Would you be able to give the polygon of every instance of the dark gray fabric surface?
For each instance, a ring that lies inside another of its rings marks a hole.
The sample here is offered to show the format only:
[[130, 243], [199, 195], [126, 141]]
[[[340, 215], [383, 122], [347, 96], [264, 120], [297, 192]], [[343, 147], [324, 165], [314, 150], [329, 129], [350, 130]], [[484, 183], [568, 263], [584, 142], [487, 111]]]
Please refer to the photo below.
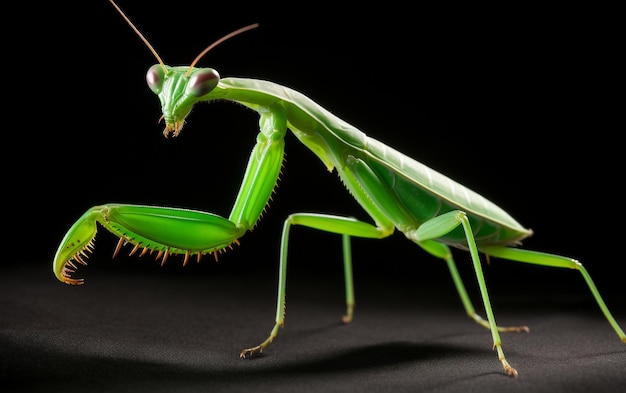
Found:
[[[295, 274], [288, 284], [287, 324], [263, 355], [248, 361], [239, 358], [240, 349], [260, 343], [270, 331], [274, 317], [275, 277], [228, 273], [208, 275], [123, 272], [92, 267], [85, 286], [71, 287], [56, 281], [47, 265], [4, 268], [0, 277], [0, 374], [4, 391], [79, 392], [213, 392], [228, 391], [297, 392], [370, 391], [411, 392], [419, 391], [508, 392], [617, 392], [626, 385], [626, 349], [585, 293], [567, 297], [540, 289], [540, 294], [499, 296], [492, 294], [496, 316], [502, 325], [528, 324], [532, 331], [527, 334], [503, 334], [505, 355], [520, 374], [515, 380], [504, 375], [491, 344], [490, 334], [466, 317], [458, 299], [448, 285], [413, 284], [411, 279], [389, 281], [387, 277], [357, 277], [357, 307], [354, 322], [345, 326], [339, 321], [344, 308], [341, 279]], [[623, 296], [609, 301], [622, 324], [626, 318]]]

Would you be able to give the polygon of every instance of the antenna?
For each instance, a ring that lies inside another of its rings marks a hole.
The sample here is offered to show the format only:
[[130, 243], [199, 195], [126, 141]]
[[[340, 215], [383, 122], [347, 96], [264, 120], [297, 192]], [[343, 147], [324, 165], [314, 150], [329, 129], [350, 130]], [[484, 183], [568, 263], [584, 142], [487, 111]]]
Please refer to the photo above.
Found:
[[[188, 77], [196, 63], [213, 48], [225, 41], [241, 33], [258, 27], [259, 23], [254, 23], [236, 30], [228, 34], [217, 40], [202, 51], [192, 62], [186, 75]], [[160, 64], [166, 74], [167, 72], [167, 68], [154, 48], [150, 43], [113, 0], [109, 0], [110, 2], [139, 37], [146, 45]]]
[[162, 67], [165, 73], [167, 73], [167, 69], [164, 63], [156, 51], [150, 43], [138, 29], [134, 25], [130, 20], [124, 13], [117, 5], [113, 0], [109, 0], [112, 5], [113, 5], [123, 18], [135, 32], [139, 37], [147, 46], [156, 58]]
[[223, 42], [239, 34], [257, 27], [260, 25], [257, 23], [255, 23], [238, 29], [228, 34], [217, 40], [206, 48], [195, 58], [191, 64], [187, 73], [188, 77], [192, 69], [199, 60], [207, 53], [212, 49]]

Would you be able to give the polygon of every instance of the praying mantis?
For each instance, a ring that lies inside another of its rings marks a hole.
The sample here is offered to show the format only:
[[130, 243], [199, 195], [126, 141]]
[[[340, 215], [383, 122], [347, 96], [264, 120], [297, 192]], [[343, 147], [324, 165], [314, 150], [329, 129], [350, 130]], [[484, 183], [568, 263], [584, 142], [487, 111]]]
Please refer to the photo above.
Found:
[[[196, 103], [223, 100], [238, 103], [258, 113], [260, 129], [232, 209], [228, 217], [196, 210], [143, 205], [108, 204], [91, 207], [71, 226], [60, 243], [53, 261], [53, 272], [60, 281], [77, 286], [84, 283], [77, 275], [80, 265], [86, 265], [99, 226], [119, 237], [114, 256], [125, 246], [131, 246], [130, 255], [154, 254], [163, 265], [171, 255], [183, 255], [183, 266], [193, 258], [199, 260], [207, 254], [217, 259], [218, 254], [228, 249], [256, 225], [272, 196], [283, 165], [285, 150], [285, 139], [288, 129], [321, 161], [328, 171], [335, 171], [347, 190], [371, 218], [371, 223], [344, 216], [315, 213], [293, 213], [285, 219], [280, 242], [279, 279], [275, 321], [268, 337], [258, 345], [242, 350], [240, 356], [247, 359], [263, 351], [274, 340], [284, 323], [289, 236], [292, 226], [302, 226], [342, 235], [346, 300], [346, 311], [342, 321], [348, 323], [352, 320], [355, 301], [352, 273], [351, 237], [382, 239], [398, 231], [426, 252], [446, 262], [456, 289], [468, 316], [490, 331], [498, 358], [507, 376], [518, 376], [518, 371], [505, 359], [500, 333], [530, 331], [526, 326], [505, 327], [497, 325], [482, 269], [480, 255], [536, 265], [578, 270], [603, 314], [622, 341], [626, 344], [626, 335], [612, 315], [586, 269], [576, 260], [558, 255], [522, 249], [520, 242], [533, 233], [501, 208], [482, 196], [423, 164], [370, 137], [320, 106], [299, 92], [268, 81], [238, 78], [221, 78], [216, 69], [195, 67], [199, 60], [217, 45], [258, 25], [249, 25], [225, 36], [202, 51], [189, 66], [168, 67], [147, 40], [131, 22], [113, 0], [109, 0], [157, 59], [158, 63], [148, 69], [147, 85], [159, 97], [165, 129], [163, 133], [166, 138], [179, 136], [188, 115]], [[479, 315], [471, 302], [452, 255], [452, 248], [469, 252], [487, 319]]]

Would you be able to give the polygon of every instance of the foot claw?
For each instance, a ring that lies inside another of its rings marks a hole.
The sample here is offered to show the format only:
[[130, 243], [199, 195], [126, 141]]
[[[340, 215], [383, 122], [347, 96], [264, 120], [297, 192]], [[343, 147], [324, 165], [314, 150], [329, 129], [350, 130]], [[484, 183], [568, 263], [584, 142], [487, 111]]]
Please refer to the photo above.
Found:
[[262, 348], [259, 346], [253, 348], [245, 349], [240, 353], [240, 358], [245, 359], [249, 359], [255, 355], [258, 354], [262, 353]]
[[507, 375], [513, 377], [518, 377], [518, 373], [516, 369], [510, 366], [506, 360], [505, 360], [501, 363], [503, 363], [504, 369]]

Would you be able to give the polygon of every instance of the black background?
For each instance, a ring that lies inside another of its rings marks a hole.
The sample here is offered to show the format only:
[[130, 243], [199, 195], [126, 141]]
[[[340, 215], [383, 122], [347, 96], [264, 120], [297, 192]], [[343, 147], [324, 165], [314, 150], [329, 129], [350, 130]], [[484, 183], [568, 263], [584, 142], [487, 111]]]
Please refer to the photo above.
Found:
[[[266, 79], [300, 91], [362, 131], [460, 182], [496, 202], [536, 234], [524, 242], [524, 247], [577, 258], [586, 266], [609, 304], [614, 302], [623, 316], [623, 277], [626, 270], [620, 248], [621, 110], [615, 97], [620, 69], [610, 11], [581, 9], [448, 7], [400, 6], [390, 3], [344, 9], [316, 4], [283, 5], [153, 1], [146, 3], [125, 1], [119, 4], [169, 65], [185, 65], [216, 38], [255, 21], [261, 26], [222, 44], [203, 58], [199, 65], [214, 67], [222, 75]], [[44, 3], [16, 14], [23, 23], [8, 39], [12, 61], [4, 63], [10, 106], [5, 123], [5, 196], [7, 200], [9, 238], [5, 240], [5, 269], [26, 266], [50, 271], [52, 257], [65, 231], [88, 207], [109, 202], [165, 205], [201, 209], [228, 216], [257, 130], [257, 114], [239, 106], [224, 102], [197, 105], [179, 138], [163, 138], [158, 100], [145, 84], [145, 72], [156, 60], [107, 1], [74, 3]], [[286, 165], [274, 200], [255, 231], [241, 239], [241, 246], [222, 256], [217, 264], [210, 261], [180, 269], [182, 259], [170, 258], [163, 269], [150, 258], [110, 258], [116, 240], [101, 230], [97, 250], [85, 274], [88, 282], [101, 271], [135, 271], [140, 276], [179, 274], [188, 276], [230, 273], [273, 278], [277, 268], [280, 231], [288, 213], [309, 211], [351, 215], [370, 221], [335, 177], [289, 133]], [[454, 291], [444, 265], [398, 234], [381, 241], [354, 239], [356, 277], [415, 285], [439, 283], [444, 292]], [[494, 260], [485, 270], [493, 297], [523, 294], [531, 305], [540, 303], [546, 291], [566, 298], [589, 292], [578, 273]], [[341, 286], [340, 237], [302, 228], [293, 229], [290, 274], [299, 277], [334, 277]], [[473, 283], [469, 257], [460, 251], [455, 259], [468, 283]], [[35, 22], [34, 15], [45, 15], [45, 22]]]
[[[345, 12], [319, 5], [285, 9], [270, 5], [246, 6], [196, 2], [154, 3], [122, 2], [121, 6], [169, 65], [189, 64], [210, 42], [240, 27], [257, 21], [261, 26], [218, 46], [199, 63], [217, 69], [221, 75], [266, 79], [299, 90], [369, 135], [446, 174], [497, 203], [536, 234], [524, 243], [529, 248], [581, 259], [605, 291], [612, 291], [611, 279], [626, 271], [619, 252], [620, 155], [619, 107], [612, 93], [618, 90], [618, 63], [610, 20], [602, 24], [605, 13], [581, 9], [501, 9], [416, 7], [410, 10], [390, 4]], [[10, 73], [19, 75], [14, 115], [7, 130], [7, 153], [6, 184], [11, 227], [15, 264], [50, 259], [67, 228], [90, 206], [111, 202], [167, 205], [201, 209], [228, 216], [257, 132], [257, 114], [231, 103], [200, 104], [194, 109], [180, 138], [163, 138], [158, 100], [145, 85], [145, 72], [156, 60], [107, 1], [33, 7], [36, 12], [50, 15], [46, 24], [24, 23], [31, 36], [20, 35]], [[305, 210], [350, 215], [369, 220], [340, 184], [309, 151], [288, 133], [284, 173], [273, 202], [256, 231], [242, 238], [242, 247], [224, 259], [228, 264], [257, 269], [275, 269], [281, 225], [287, 214]], [[428, 276], [433, 260], [400, 234], [379, 242], [356, 240], [357, 270], [380, 273], [397, 270]], [[321, 270], [336, 268], [333, 236], [295, 228], [293, 244]], [[506, 280], [549, 280], [555, 284], [577, 285], [562, 271], [517, 265]]]

